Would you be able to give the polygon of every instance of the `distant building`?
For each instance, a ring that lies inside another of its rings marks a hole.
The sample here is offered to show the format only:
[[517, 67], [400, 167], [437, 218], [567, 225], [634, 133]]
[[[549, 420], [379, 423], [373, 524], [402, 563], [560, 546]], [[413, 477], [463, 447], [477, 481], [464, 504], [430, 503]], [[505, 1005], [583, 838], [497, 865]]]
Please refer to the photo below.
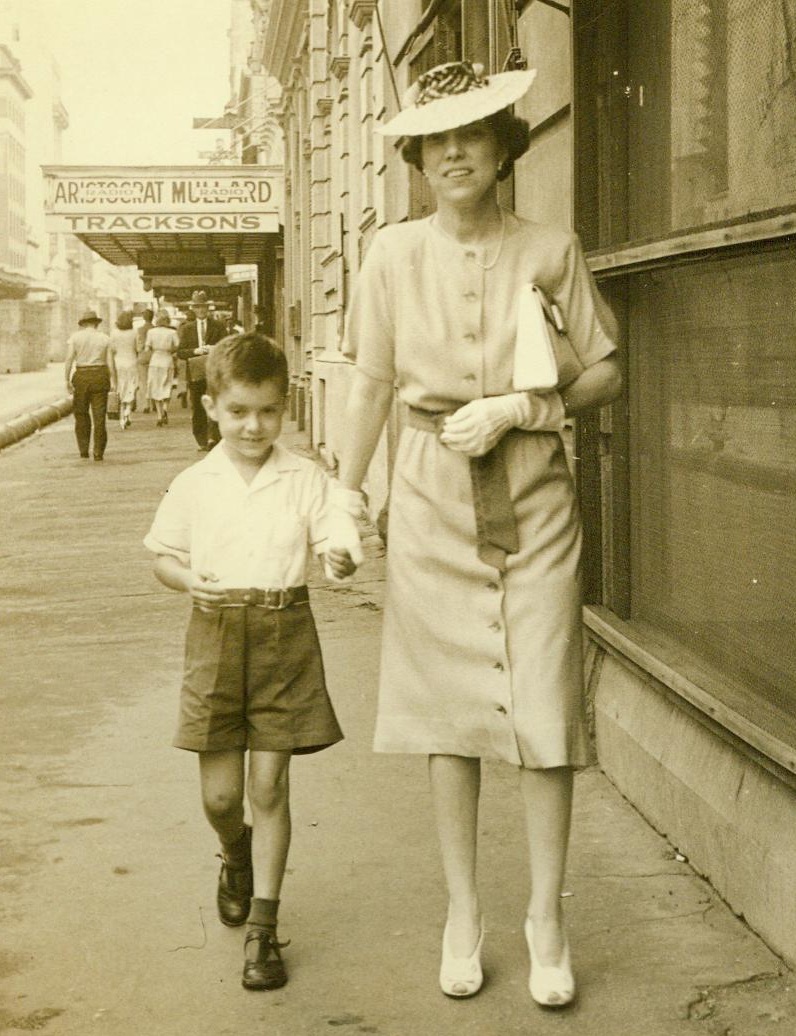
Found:
[[61, 162], [61, 140], [70, 120], [62, 99], [59, 69], [55, 58], [42, 43], [42, 15], [35, 0], [4, 0], [0, 14], [0, 372], [35, 370], [64, 355], [66, 341], [80, 313], [91, 305], [110, 323], [128, 302], [143, 295], [141, 280], [106, 264], [74, 237], [66, 234], [50, 234], [45, 231], [42, 165]]

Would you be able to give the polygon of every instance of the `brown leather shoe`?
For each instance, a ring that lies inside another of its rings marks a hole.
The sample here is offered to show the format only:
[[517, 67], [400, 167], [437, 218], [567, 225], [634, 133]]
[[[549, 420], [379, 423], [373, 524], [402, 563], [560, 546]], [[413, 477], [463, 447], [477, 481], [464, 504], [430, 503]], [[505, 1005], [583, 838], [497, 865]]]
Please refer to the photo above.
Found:
[[217, 906], [219, 918], [226, 926], [240, 926], [246, 922], [250, 908], [250, 901], [253, 894], [253, 875], [251, 859], [251, 827], [246, 825], [244, 829], [245, 849], [245, 860], [240, 864], [230, 862], [225, 856], [221, 857], [222, 861], [217, 890]]
[[280, 950], [289, 943], [279, 943], [275, 930], [258, 926], [252, 926], [247, 933], [245, 940], [245, 960], [242, 979], [243, 988], [255, 990], [268, 990], [280, 988], [286, 984], [287, 976]]

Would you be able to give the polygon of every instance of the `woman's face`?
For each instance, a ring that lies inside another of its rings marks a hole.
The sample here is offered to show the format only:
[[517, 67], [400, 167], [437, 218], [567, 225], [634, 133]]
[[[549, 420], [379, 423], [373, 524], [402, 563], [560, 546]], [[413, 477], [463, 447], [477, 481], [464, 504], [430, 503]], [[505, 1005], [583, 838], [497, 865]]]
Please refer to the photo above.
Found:
[[457, 207], [470, 205], [481, 200], [487, 192], [493, 188], [496, 181], [498, 168], [508, 155], [500, 149], [493, 129], [485, 119], [461, 127], [424, 136], [421, 150], [424, 172], [439, 204], [447, 203]]

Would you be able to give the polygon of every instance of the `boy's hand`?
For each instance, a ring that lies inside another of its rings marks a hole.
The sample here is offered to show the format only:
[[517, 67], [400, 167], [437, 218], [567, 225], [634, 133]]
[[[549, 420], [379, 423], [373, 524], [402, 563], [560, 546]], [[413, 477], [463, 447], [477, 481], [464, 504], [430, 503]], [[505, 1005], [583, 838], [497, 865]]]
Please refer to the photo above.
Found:
[[225, 590], [216, 586], [217, 578], [213, 573], [200, 572], [202, 573], [191, 573], [188, 588], [188, 592], [201, 611], [210, 612], [217, 610], [224, 601]]
[[333, 548], [324, 554], [324, 566], [327, 577], [334, 581], [341, 581], [352, 575], [356, 570], [357, 566], [352, 559], [350, 553], [345, 549], [335, 549]]

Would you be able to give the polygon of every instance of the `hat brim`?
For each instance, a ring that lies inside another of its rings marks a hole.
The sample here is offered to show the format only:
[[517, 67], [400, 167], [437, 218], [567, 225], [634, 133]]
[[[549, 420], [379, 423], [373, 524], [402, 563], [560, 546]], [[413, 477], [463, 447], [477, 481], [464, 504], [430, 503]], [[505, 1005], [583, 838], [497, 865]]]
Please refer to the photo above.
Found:
[[536, 69], [500, 73], [489, 76], [487, 85], [462, 93], [435, 99], [422, 105], [411, 105], [403, 110], [387, 123], [376, 127], [376, 131], [385, 136], [420, 136], [452, 129], [478, 121], [513, 104], [527, 92], [536, 77]]

